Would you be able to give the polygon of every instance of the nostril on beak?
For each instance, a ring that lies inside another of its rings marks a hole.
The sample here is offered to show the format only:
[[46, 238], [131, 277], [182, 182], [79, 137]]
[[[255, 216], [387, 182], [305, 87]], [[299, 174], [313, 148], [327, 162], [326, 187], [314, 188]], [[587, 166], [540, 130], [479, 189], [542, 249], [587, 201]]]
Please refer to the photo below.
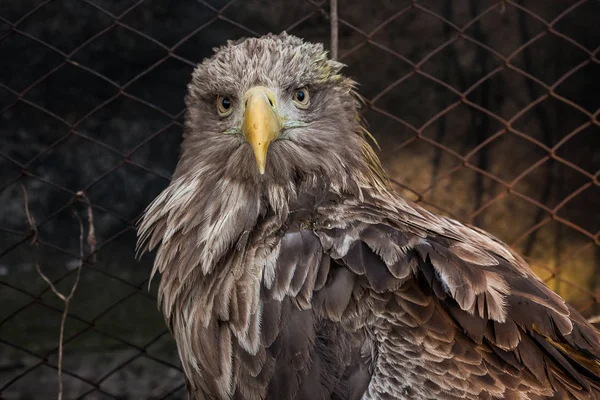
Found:
[[274, 106], [272, 99], [269, 97], [268, 96], [268, 100], [271, 107], [275, 107]]

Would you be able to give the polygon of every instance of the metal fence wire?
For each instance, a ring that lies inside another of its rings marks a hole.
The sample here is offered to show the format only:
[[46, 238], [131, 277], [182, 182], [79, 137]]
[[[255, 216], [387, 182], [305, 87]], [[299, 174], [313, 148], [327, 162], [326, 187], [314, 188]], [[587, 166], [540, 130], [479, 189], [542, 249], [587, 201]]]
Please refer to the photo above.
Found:
[[[186, 398], [176, 350], [156, 306], [155, 287], [147, 291], [152, 255], [134, 261], [135, 223], [146, 205], [166, 186], [179, 154], [185, 89], [194, 66], [228, 39], [285, 31], [330, 46], [330, 1], [275, 1], [167, 0], [11, 0], [0, 3], [0, 346], [0, 397], [7, 399], [52, 398], [58, 391], [57, 371], [61, 363], [64, 399]], [[338, 53], [366, 100], [363, 112], [381, 148], [379, 155], [401, 193], [428, 208], [488, 230], [523, 253], [541, 278], [589, 318], [600, 313], [600, 122], [600, 44], [600, 1], [372, 0], [362, 2], [339, 0], [337, 18]], [[58, 346], [61, 322], [66, 303], [62, 350]], [[77, 290], [68, 297], [77, 280]]]

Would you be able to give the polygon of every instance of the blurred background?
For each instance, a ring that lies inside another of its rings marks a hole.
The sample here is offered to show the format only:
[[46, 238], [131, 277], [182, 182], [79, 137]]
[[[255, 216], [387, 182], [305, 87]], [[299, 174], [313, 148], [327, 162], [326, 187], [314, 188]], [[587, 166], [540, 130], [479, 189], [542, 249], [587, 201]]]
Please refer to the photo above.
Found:
[[[261, 1], [183, 0], [3, 0], [0, 4], [0, 342], [0, 399], [53, 399], [57, 393], [58, 341], [64, 305], [36, 270], [37, 264], [59, 291], [67, 297], [82, 265], [78, 286], [70, 302], [64, 330], [63, 389], [65, 399], [184, 399], [185, 391], [176, 350], [155, 304], [155, 285], [147, 289], [153, 255], [134, 261], [135, 222], [147, 204], [167, 185], [179, 155], [186, 86], [195, 65], [229, 39], [285, 31], [330, 46], [330, 4], [328, 0]], [[600, 314], [600, 120], [600, 1], [378, 0], [359, 1], [339, 0], [339, 59], [347, 65], [345, 73], [360, 83], [359, 90], [366, 100], [363, 112], [371, 132], [379, 143], [381, 160], [401, 193], [431, 210], [486, 229], [521, 252], [545, 282], [589, 318]]]

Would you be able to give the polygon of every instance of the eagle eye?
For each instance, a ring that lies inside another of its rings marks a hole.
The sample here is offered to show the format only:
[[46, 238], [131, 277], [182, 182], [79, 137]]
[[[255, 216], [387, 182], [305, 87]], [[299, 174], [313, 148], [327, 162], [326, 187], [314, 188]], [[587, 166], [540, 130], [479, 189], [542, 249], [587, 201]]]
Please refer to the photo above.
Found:
[[217, 101], [217, 108], [220, 116], [225, 116], [230, 115], [233, 109], [233, 105], [231, 99], [228, 97], [222, 96], [218, 96]]
[[293, 99], [297, 107], [304, 109], [308, 107], [310, 103], [310, 99], [308, 89], [304, 88], [299, 88], [301, 89], [296, 89], [293, 94]]

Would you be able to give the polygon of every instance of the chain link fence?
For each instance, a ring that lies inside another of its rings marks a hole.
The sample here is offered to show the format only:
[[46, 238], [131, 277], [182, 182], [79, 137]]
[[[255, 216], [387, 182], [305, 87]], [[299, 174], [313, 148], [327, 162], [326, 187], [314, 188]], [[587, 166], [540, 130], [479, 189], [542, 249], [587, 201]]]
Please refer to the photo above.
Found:
[[600, 1], [374, 0], [359, 2], [339, 0], [337, 14], [331, 13], [329, 1], [120, 0], [13, 0], [0, 3], [0, 325], [0, 397], [6, 399], [54, 398], [61, 380], [64, 399], [185, 398], [185, 388], [174, 345], [156, 307], [155, 287], [147, 290], [152, 256], [134, 261], [135, 223], [146, 205], [167, 185], [179, 152], [186, 84], [195, 65], [228, 39], [283, 31], [330, 45], [331, 14], [337, 21], [334, 47], [365, 98], [364, 114], [379, 145], [382, 161], [400, 192], [430, 209], [486, 229], [519, 250], [547, 283], [589, 318], [600, 313], [600, 120], [600, 45]]

